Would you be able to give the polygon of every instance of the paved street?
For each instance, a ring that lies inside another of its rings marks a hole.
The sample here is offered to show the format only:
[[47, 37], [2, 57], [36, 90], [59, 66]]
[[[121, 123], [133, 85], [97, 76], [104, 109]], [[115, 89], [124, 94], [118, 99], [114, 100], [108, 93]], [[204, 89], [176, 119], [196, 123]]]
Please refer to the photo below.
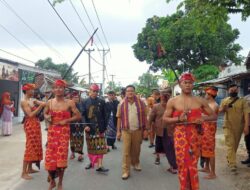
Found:
[[[84, 167], [88, 160], [87, 161], [86, 155], [83, 163], [78, 162], [77, 160], [69, 161], [69, 166], [65, 173], [64, 188], [66, 190], [78, 190], [82, 189], [87, 190], [150, 190], [158, 189], [179, 190], [177, 175], [173, 175], [165, 171], [168, 166], [166, 159], [162, 157], [161, 165], [158, 166], [154, 165], [154, 155], [152, 154], [153, 150], [148, 148], [148, 142], [144, 142], [141, 157], [142, 172], [131, 171], [131, 177], [126, 181], [121, 180], [121, 143], [117, 143], [118, 150], [112, 151], [105, 157], [105, 166], [111, 170], [108, 175], [99, 174], [95, 172], [95, 170], [86, 171]], [[0, 166], [1, 170], [0, 179], [0, 190], [46, 190], [49, 184], [46, 182], [47, 174], [44, 170], [44, 164], [43, 162], [41, 172], [33, 175], [34, 179], [30, 181], [25, 181], [20, 178], [25, 140], [23, 131], [21, 126], [19, 125], [14, 127], [14, 134], [9, 137], [0, 137]], [[219, 176], [216, 180], [208, 181], [202, 179], [202, 173], [200, 176], [201, 186], [200, 190], [236, 190], [224, 178]], [[43, 129], [44, 142], [45, 142], [46, 133]], [[218, 163], [218, 165], [225, 165], [225, 163]]]

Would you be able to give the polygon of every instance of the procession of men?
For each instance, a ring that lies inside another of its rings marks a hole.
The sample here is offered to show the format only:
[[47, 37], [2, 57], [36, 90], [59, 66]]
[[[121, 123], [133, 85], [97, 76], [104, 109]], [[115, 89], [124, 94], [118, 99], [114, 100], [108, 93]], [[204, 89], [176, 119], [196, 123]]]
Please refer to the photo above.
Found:
[[[55, 80], [52, 90], [53, 95], [44, 102], [33, 98], [36, 85], [29, 83], [23, 85], [24, 100], [20, 103], [25, 114], [23, 125], [26, 138], [26, 144], [23, 162], [23, 169], [21, 177], [26, 180], [33, 180], [32, 174], [40, 172], [32, 168], [35, 163], [40, 170], [40, 162], [44, 160], [45, 168], [48, 172], [48, 190], [56, 188], [60, 190], [64, 189], [63, 182], [68, 179], [63, 176], [69, 161], [74, 159], [78, 153], [78, 162], [85, 162], [85, 171], [95, 169], [96, 172], [108, 175], [114, 168], [105, 168], [105, 155], [110, 154], [114, 151], [119, 151], [122, 156], [121, 165], [121, 180], [127, 180], [133, 176], [131, 169], [139, 173], [143, 172], [142, 164], [145, 158], [141, 157], [143, 138], [144, 140], [146, 130], [149, 137], [149, 148], [155, 147], [155, 162], [151, 163], [157, 165], [167, 161], [170, 167], [165, 170], [179, 178], [179, 190], [200, 190], [199, 171], [207, 173], [204, 179], [212, 180], [217, 178], [215, 158], [217, 120], [218, 114], [223, 113], [224, 117], [223, 129], [225, 137], [225, 144], [227, 148], [227, 158], [229, 171], [233, 174], [237, 174], [236, 157], [240, 139], [243, 133], [245, 134], [246, 147], [249, 155], [249, 117], [250, 109], [248, 97], [242, 98], [238, 97], [238, 86], [234, 83], [230, 84], [227, 89], [229, 97], [225, 98], [219, 106], [215, 100], [219, 89], [213, 85], [204, 89], [205, 97], [195, 96], [193, 92], [195, 77], [190, 73], [183, 73], [178, 80], [181, 90], [180, 95], [174, 97], [170, 87], [152, 90], [152, 95], [147, 102], [136, 94], [136, 87], [130, 84], [123, 89], [124, 98], [119, 101], [114, 91], [109, 91], [106, 100], [99, 95], [100, 91], [99, 85], [93, 84], [89, 87], [89, 95], [87, 99], [81, 100], [79, 93], [75, 91], [66, 98], [65, 93], [67, 82], [63, 80]], [[44, 157], [43, 152], [42, 132], [39, 118], [42, 110], [46, 123], [47, 137]], [[204, 167], [199, 169], [198, 164], [200, 156], [204, 162]], [[122, 145], [121, 150], [117, 149], [116, 140], [121, 141]], [[249, 157], [241, 163], [250, 165]], [[83, 153], [84, 145], [87, 151]], [[166, 155], [166, 160], [160, 155]]]

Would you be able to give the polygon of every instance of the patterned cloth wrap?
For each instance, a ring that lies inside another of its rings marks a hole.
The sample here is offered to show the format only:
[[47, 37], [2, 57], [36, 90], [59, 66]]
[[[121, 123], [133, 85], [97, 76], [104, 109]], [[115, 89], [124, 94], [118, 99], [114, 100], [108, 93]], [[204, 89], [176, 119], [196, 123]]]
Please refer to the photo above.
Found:
[[[29, 117], [25, 116], [24, 125], [24, 129], [26, 136], [26, 146], [24, 156], [24, 161], [34, 162], [40, 169], [40, 162], [43, 158], [42, 141], [42, 135], [41, 131], [40, 122], [38, 118], [36, 117]], [[32, 106], [32, 110], [34, 110], [37, 108], [33, 107]]]
[[68, 151], [70, 136], [70, 129], [69, 124], [63, 125], [64, 126], [60, 125], [53, 124], [66, 119], [67, 119], [71, 117], [71, 116], [70, 112], [66, 111], [54, 111], [50, 110], [50, 113], [52, 120], [51, 124], [48, 129], [48, 137], [46, 153], [45, 160], [45, 169], [52, 173], [52, 178], [55, 177], [55, 174], [58, 169], [63, 169], [67, 167], [68, 155]]
[[[198, 159], [200, 155], [200, 141], [201, 139], [197, 129], [197, 125], [193, 124], [188, 124], [186, 125], [177, 123], [175, 128], [174, 135], [174, 142], [175, 146], [176, 160], [178, 167], [178, 172], [180, 184], [180, 190], [198, 190], [199, 188], [198, 172], [197, 167]], [[201, 110], [199, 109], [193, 109], [192, 111], [191, 109], [187, 115], [187, 118], [188, 122], [192, 122], [201, 117]], [[177, 117], [181, 115], [182, 112], [178, 112], [176, 110], [173, 114], [173, 117]]]

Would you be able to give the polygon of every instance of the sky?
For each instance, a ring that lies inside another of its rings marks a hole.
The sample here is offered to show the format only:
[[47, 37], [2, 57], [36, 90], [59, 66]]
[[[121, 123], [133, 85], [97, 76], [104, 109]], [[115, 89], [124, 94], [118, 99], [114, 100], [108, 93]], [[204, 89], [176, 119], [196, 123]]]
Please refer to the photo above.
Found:
[[[110, 53], [107, 54], [105, 59], [107, 70], [105, 74], [106, 81], [111, 81], [111, 75], [114, 75], [114, 82], [120, 82], [124, 86], [137, 81], [139, 76], [148, 71], [149, 65], [143, 62], [139, 62], [134, 56], [131, 46], [136, 43], [137, 35], [145, 25], [147, 19], [155, 15], [160, 16], [164, 16], [173, 14], [179, 1], [177, 0], [169, 4], [164, 0], [93, 0], [103, 27], [104, 32], [108, 42], [106, 42], [93, 7], [92, 0], [81, 0], [86, 8], [94, 26], [99, 28], [97, 33], [100, 40], [95, 36], [94, 41], [97, 46], [88, 46], [87, 48], [96, 49], [91, 54], [98, 62], [91, 61], [91, 68], [93, 81], [98, 83], [102, 81], [102, 66], [97, 63], [102, 63], [102, 52], [97, 50], [110, 48]], [[64, 26], [50, 6], [47, 0], [25, 0], [19, 1], [13, 0], [0, 0], [0, 48], [35, 62], [40, 59], [51, 57], [55, 63], [71, 63], [82, 48], [74, 39]], [[55, 7], [68, 26], [82, 45], [88, 40], [89, 36], [74, 10], [69, 0], [65, 0], [65, 2], [56, 5]], [[238, 28], [241, 34], [237, 41], [243, 48], [241, 54], [246, 57], [250, 49], [250, 38], [249, 34], [250, 18], [245, 22], [241, 21], [240, 15], [231, 15], [230, 23], [234, 28]], [[85, 51], [74, 65], [74, 70], [85, 77], [88, 83], [88, 57]], [[90, 34], [94, 31], [87, 17], [80, 0], [71, 0]], [[0, 57], [9, 59], [30, 65], [35, 65], [33, 64], [0, 51]], [[18, 17], [6, 7], [5, 1], [16, 11], [16, 13], [32, 28], [30, 29], [18, 19]], [[8, 33], [7, 34], [6, 29], [23, 43], [24, 45], [21, 44]], [[44, 42], [32, 33], [31, 29], [46, 41]]]

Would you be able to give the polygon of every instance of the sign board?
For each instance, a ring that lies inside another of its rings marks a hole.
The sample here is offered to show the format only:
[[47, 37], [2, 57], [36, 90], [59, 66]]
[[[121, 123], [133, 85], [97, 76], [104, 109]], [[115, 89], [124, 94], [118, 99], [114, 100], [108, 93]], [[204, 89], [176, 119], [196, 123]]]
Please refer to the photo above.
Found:
[[0, 80], [6, 80], [15, 81], [19, 81], [18, 69], [17, 66], [12, 65], [1, 62], [0, 63]]
[[22, 84], [29, 83], [34, 83], [35, 75], [35, 73], [33, 72], [28, 71], [24, 70], [22, 70], [21, 75], [21, 82]]

